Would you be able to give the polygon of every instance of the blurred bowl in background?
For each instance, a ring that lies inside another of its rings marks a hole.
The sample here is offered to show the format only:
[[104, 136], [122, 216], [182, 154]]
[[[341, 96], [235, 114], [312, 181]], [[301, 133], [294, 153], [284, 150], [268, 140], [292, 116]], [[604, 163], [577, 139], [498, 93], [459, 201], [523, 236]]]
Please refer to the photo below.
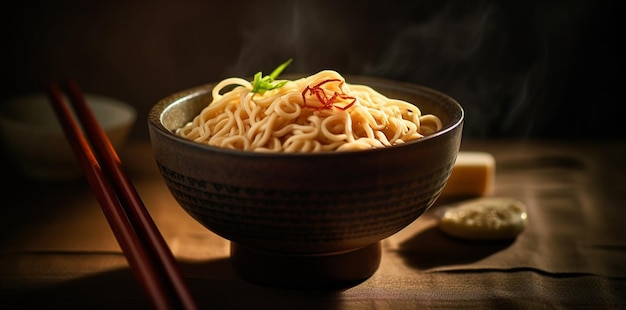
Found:
[[[79, 178], [84, 175], [80, 164], [73, 152], [58, 121], [48, 97], [46, 93], [33, 93], [12, 98], [5, 101], [0, 105], [0, 138], [5, 155], [17, 172], [28, 178], [42, 180], [67, 180]], [[116, 149], [122, 146], [136, 120], [136, 110], [130, 105], [117, 99], [95, 94], [85, 94], [85, 98], [100, 124]]]

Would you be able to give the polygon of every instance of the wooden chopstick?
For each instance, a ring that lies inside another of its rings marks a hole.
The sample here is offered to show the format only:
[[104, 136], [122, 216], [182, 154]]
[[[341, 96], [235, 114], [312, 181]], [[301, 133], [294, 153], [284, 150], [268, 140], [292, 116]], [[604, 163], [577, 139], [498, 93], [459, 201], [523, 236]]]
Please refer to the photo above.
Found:
[[139, 279], [154, 305], [158, 309], [197, 309], [197, 305], [173, 255], [159, 232], [132, 183], [124, 172], [121, 162], [107, 136], [88, 106], [82, 93], [77, 84], [70, 80], [67, 85], [71, 102], [82, 126], [75, 119], [71, 109], [66, 103], [59, 87], [53, 82], [48, 85], [48, 92], [53, 107], [67, 137], [84, 170], [88, 180], [120, 246], [124, 253], [133, 272]]

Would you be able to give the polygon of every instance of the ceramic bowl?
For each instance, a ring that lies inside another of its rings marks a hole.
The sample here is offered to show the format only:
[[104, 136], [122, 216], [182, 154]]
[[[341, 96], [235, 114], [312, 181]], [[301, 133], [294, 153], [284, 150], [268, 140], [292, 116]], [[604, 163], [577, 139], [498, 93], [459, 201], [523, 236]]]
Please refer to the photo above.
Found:
[[148, 118], [151, 143], [156, 161], [167, 186], [178, 203], [197, 221], [213, 232], [231, 241], [231, 256], [236, 269], [243, 277], [257, 282], [270, 284], [323, 283], [336, 280], [359, 280], [370, 276], [378, 266], [380, 241], [394, 234], [420, 217], [437, 199], [450, 175], [460, 146], [464, 113], [462, 107], [452, 98], [440, 92], [421, 86], [368, 77], [346, 77], [347, 83], [368, 85], [390, 97], [403, 99], [418, 105], [423, 113], [433, 113], [442, 119], [444, 128], [436, 134], [397, 146], [362, 151], [297, 154], [279, 153], [258, 153], [219, 148], [192, 142], [175, 135], [173, 131], [191, 120], [211, 101], [212, 83], [177, 92], [163, 99], [150, 109]]
[[[19, 96], [7, 100], [0, 105], [0, 137], [8, 159], [14, 163], [14, 168], [25, 177], [41, 180], [67, 180], [79, 178], [84, 175], [81, 167], [68, 142], [53, 110], [48, 97], [44, 92]], [[117, 99], [95, 94], [86, 94], [85, 98], [100, 124], [105, 131], [114, 147], [119, 148], [125, 141], [136, 120], [136, 110], [128, 104]]]

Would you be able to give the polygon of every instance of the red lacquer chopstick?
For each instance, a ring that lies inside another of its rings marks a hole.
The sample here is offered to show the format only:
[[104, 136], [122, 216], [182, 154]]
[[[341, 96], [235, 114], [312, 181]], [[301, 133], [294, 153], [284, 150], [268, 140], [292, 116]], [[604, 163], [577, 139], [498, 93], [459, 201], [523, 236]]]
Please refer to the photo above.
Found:
[[197, 305], [173, 255], [145, 207], [134, 186], [125, 173], [119, 158], [106, 134], [89, 108], [81, 91], [75, 81], [69, 81], [67, 85], [70, 99], [80, 123], [75, 120], [71, 109], [66, 103], [59, 87], [54, 83], [48, 84], [48, 93], [54, 109], [66, 135], [85, 172], [87, 178], [120, 246], [124, 253], [133, 272], [139, 280], [157, 309], [197, 309]]

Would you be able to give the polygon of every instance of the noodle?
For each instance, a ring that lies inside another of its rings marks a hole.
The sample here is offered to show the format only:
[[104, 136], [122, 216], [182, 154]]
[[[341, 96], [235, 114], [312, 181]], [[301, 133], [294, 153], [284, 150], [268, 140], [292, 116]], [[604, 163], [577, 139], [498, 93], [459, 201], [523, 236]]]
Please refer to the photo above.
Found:
[[[400, 144], [436, 133], [442, 128], [442, 122], [436, 115], [428, 114], [423, 115], [418, 107], [402, 100], [388, 98], [368, 86], [344, 83], [345, 79], [337, 71], [325, 70], [313, 75], [296, 80], [286, 82], [283, 86], [260, 93], [252, 92], [253, 86], [250, 82], [240, 78], [227, 78], [218, 83], [212, 90], [213, 101], [190, 122], [175, 132], [180, 136], [193, 141], [219, 147], [261, 152], [312, 152], [357, 150], [386, 147]], [[225, 91], [228, 86], [233, 89]]]

